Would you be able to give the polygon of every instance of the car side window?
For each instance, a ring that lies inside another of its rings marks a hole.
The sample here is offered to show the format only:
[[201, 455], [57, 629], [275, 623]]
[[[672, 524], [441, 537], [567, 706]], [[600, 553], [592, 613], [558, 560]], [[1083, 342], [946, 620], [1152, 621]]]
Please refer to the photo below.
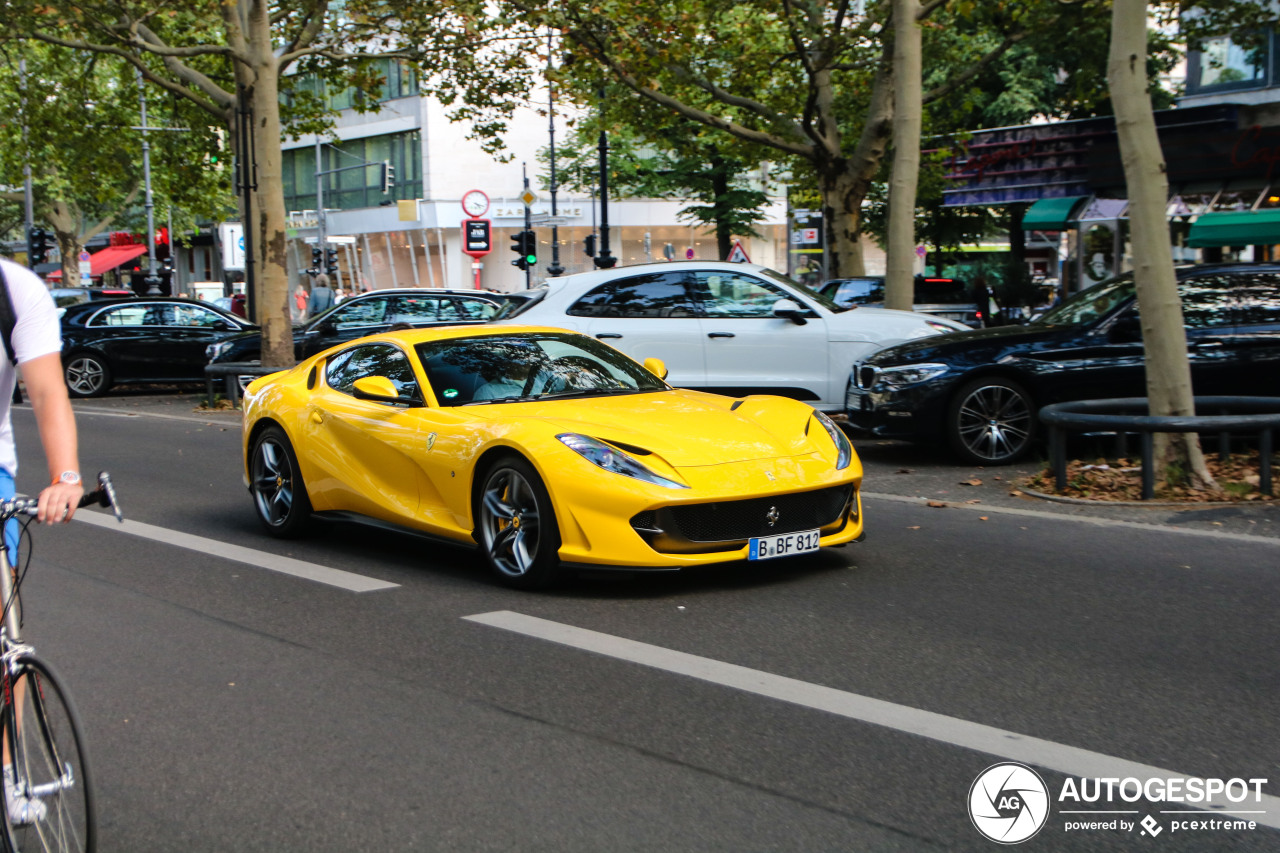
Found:
[[1207, 329], [1233, 326], [1235, 322], [1236, 295], [1233, 290], [1235, 276], [1225, 275], [1191, 277], [1178, 283], [1178, 287], [1182, 305], [1185, 326], [1189, 329]]
[[1270, 327], [1274, 331], [1280, 331], [1280, 275], [1262, 273], [1234, 275], [1235, 285], [1233, 289], [1236, 297], [1237, 325], [1244, 327]]
[[442, 309], [442, 318], [453, 319], [490, 320], [499, 310], [499, 305], [493, 303], [486, 300], [477, 299], [455, 298], [452, 302], [453, 313], [448, 313]]
[[163, 325], [166, 318], [164, 312], [157, 310], [165, 306], [145, 305], [129, 305], [105, 310], [96, 315], [87, 325], [94, 327], [135, 327]]
[[405, 323], [412, 324], [434, 322], [437, 318], [441, 301], [438, 297], [411, 295], [395, 297], [392, 302], [383, 322], [390, 323]]
[[373, 376], [382, 376], [390, 379], [401, 395], [418, 397], [418, 383], [408, 358], [399, 348], [389, 344], [368, 344], [351, 348], [329, 359], [326, 369], [326, 382], [332, 389], [348, 395], [353, 394], [355, 379]]
[[348, 304], [343, 304], [329, 316], [329, 322], [333, 324], [336, 329], [341, 330], [379, 325], [383, 323], [388, 309], [388, 297], [379, 297], [370, 299], [364, 299]]
[[697, 289], [705, 315], [710, 318], [773, 318], [773, 305], [781, 298], [799, 302], [795, 296], [753, 277], [733, 272], [699, 271], [696, 275]]
[[841, 305], [882, 303], [884, 299], [884, 283], [882, 279], [861, 278], [857, 279], [849, 279], [839, 282], [838, 289], [832, 298]]
[[571, 316], [619, 318], [692, 318], [697, 316], [698, 309], [686, 286], [686, 276], [682, 273], [654, 273], [620, 280], [597, 287], [576, 302], [567, 312]]
[[191, 305], [173, 305], [173, 325], [202, 328], [210, 328], [226, 322], [221, 316], [214, 312], [199, 306]]

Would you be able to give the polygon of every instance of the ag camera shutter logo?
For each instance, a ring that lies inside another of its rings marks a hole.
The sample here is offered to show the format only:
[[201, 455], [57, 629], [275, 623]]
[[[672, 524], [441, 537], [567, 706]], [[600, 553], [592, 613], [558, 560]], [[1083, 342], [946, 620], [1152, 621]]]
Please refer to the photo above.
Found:
[[975, 828], [990, 841], [1008, 845], [1024, 842], [1036, 835], [1045, 824], [1049, 814], [1050, 800], [1046, 784], [1036, 771], [1020, 763], [1006, 762], [991, 766], [978, 775], [971, 787], [968, 800], [968, 810]]

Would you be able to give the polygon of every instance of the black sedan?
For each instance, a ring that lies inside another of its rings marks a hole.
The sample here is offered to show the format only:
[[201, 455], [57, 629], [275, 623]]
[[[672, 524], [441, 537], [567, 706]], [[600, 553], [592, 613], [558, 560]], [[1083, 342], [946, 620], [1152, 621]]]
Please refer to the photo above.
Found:
[[[499, 311], [499, 301], [480, 291], [453, 291], [437, 289], [384, 289], [352, 296], [294, 330], [295, 358], [303, 359], [330, 347], [357, 338], [386, 331], [394, 327], [418, 327], [486, 322]], [[248, 362], [260, 360], [261, 336], [257, 330], [211, 344], [206, 353], [209, 363]]]
[[[1142, 334], [1131, 274], [1085, 289], [1027, 326], [993, 328], [939, 336], [884, 349], [853, 367], [846, 393], [846, 408], [851, 424], [878, 437], [948, 443], [962, 460], [978, 464], [1013, 463], [1032, 447], [1039, 431], [1038, 408], [1049, 403], [1074, 400], [1146, 396]], [[1280, 264], [1238, 264], [1181, 268], [1178, 274], [1194, 394], [1280, 396]]]
[[68, 390], [72, 397], [99, 397], [115, 384], [149, 382], [165, 383], [203, 381], [207, 347], [256, 327], [205, 302], [171, 298], [137, 298], [114, 300], [94, 300], [64, 307], [61, 320], [62, 356]]

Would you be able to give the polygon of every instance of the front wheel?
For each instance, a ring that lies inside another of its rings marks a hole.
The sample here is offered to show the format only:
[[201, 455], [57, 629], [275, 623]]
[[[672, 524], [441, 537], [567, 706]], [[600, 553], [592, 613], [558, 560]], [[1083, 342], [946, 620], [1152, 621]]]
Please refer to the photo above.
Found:
[[76, 353], [65, 364], [64, 375], [70, 396], [80, 398], [100, 396], [106, 392], [111, 384], [110, 368], [100, 356], [92, 353]]
[[11, 682], [13, 705], [4, 709], [2, 735], [5, 766], [6, 819], [3, 840], [9, 853], [44, 851], [63, 853], [86, 853], [95, 849], [96, 821], [93, 790], [79, 716], [50, 666], [28, 654], [17, 660]]
[[1032, 445], [1037, 433], [1037, 412], [1033, 399], [1023, 387], [1014, 381], [998, 377], [990, 377], [969, 382], [958, 391], [948, 411], [947, 424], [948, 437], [955, 452], [966, 462], [979, 465], [1012, 463], [1024, 455]]
[[300, 534], [308, 523], [311, 507], [296, 455], [286, 434], [280, 427], [272, 425], [263, 430], [254, 441], [250, 449], [249, 465], [250, 489], [258, 518], [269, 533], [279, 538], [291, 538]]
[[526, 460], [509, 456], [499, 461], [487, 471], [477, 498], [476, 512], [478, 541], [491, 568], [503, 583], [519, 589], [536, 589], [548, 587], [561, 577], [559, 558], [560, 536], [549, 494], [537, 473]]

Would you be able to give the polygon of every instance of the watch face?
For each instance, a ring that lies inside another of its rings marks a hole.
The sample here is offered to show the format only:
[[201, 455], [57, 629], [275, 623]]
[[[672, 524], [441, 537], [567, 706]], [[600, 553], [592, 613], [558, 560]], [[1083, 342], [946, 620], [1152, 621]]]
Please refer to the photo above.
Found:
[[463, 196], [462, 203], [465, 212], [473, 217], [478, 217], [488, 209], [489, 204], [488, 200], [484, 194], [477, 190], [472, 190]]

